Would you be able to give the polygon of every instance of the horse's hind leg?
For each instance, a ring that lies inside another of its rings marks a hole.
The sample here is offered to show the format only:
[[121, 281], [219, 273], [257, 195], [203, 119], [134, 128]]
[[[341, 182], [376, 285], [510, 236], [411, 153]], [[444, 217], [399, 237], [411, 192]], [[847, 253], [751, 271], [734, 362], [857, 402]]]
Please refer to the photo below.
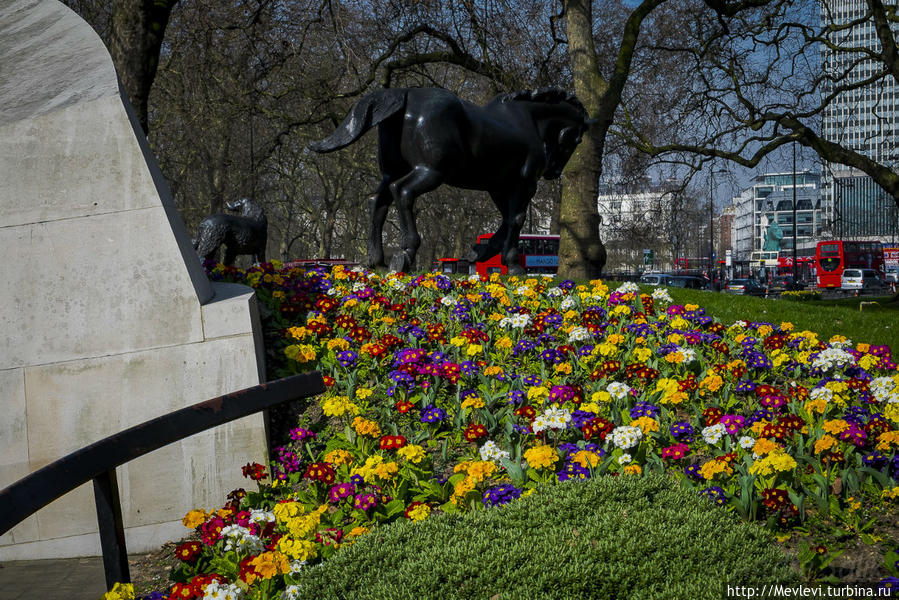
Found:
[[502, 252], [502, 261], [507, 267], [509, 274], [524, 274], [525, 270], [519, 263], [518, 240], [527, 215], [527, 210], [531, 199], [536, 190], [536, 183], [524, 186], [520, 192], [509, 197], [508, 212], [508, 219], [504, 222], [508, 224]]
[[442, 177], [438, 172], [428, 167], [420, 165], [414, 168], [410, 173], [390, 185], [391, 191], [396, 202], [401, 232], [401, 251], [393, 256], [390, 263], [390, 270], [395, 272], [409, 270], [414, 264], [416, 254], [421, 242], [413, 214], [414, 201], [419, 196], [437, 188], [442, 182]]
[[368, 255], [365, 267], [369, 268], [386, 267], [383, 246], [383, 226], [385, 222], [389, 206], [393, 198], [389, 188], [392, 178], [385, 174], [374, 194], [368, 199], [370, 214], [370, 235], [368, 245]]

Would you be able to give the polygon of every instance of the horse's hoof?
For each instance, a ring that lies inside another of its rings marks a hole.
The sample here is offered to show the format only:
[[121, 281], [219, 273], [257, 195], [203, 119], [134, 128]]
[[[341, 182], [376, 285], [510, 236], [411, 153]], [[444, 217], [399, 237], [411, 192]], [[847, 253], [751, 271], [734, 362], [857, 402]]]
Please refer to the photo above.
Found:
[[392, 256], [389, 266], [389, 270], [394, 273], [407, 271], [409, 263], [407, 255], [401, 251]]

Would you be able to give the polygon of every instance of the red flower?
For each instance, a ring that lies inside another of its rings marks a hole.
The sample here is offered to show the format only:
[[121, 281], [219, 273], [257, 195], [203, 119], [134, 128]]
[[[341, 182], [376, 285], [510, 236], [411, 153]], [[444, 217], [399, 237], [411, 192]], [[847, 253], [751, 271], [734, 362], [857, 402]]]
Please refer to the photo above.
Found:
[[763, 500], [762, 502], [764, 506], [772, 510], [776, 510], [785, 507], [789, 504], [789, 496], [787, 490], [776, 488], [767, 488], [762, 491]]
[[379, 441], [380, 449], [385, 450], [390, 450], [402, 448], [408, 443], [405, 437], [400, 435], [392, 436], [394, 435], [386, 435], [381, 437]]
[[170, 589], [169, 598], [173, 600], [189, 600], [197, 597], [192, 586], [190, 584], [178, 582]]
[[484, 438], [488, 436], [488, 431], [484, 425], [475, 423], [466, 427], [463, 434], [467, 442], [475, 442], [479, 439]]
[[307, 468], [304, 474], [304, 478], [318, 481], [330, 485], [335, 481], [335, 470], [330, 464], [323, 462], [318, 462], [316, 463], [311, 463]]
[[176, 547], [175, 554], [182, 562], [193, 563], [198, 558], [202, 551], [202, 545], [198, 542], [194, 541], [190, 541]]
[[259, 481], [267, 476], [265, 472], [265, 467], [258, 463], [249, 463], [242, 468], [243, 476], [251, 479], [255, 481]]
[[529, 420], [533, 420], [536, 416], [536, 409], [530, 405], [526, 405], [518, 408], [513, 412], [517, 416], [523, 416]]
[[662, 449], [662, 459], [679, 460], [684, 458], [690, 449], [686, 444], [680, 443]]
[[589, 441], [592, 437], [597, 436], [603, 441], [605, 440], [607, 435], [613, 430], [614, 426], [612, 423], [600, 417], [596, 417], [584, 424], [581, 429], [584, 435], [585, 440]]
[[325, 375], [322, 376], [325, 387], [331, 387], [336, 384], [336, 380], [332, 377]]
[[407, 401], [399, 401], [394, 405], [398, 411], [403, 414], [407, 413], [414, 407], [414, 403]]
[[724, 414], [724, 412], [721, 408], [717, 407], [710, 407], [702, 410], [702, 416], [705, 422], [705, 426], [711, 426], [715, 425], [720, 422], [721, 418]]

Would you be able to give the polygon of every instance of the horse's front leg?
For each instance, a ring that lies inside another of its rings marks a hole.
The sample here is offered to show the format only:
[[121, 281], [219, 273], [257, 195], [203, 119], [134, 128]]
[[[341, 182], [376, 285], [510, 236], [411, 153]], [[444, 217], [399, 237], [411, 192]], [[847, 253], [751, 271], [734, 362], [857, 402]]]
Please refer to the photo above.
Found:
[[509, 204], [507, 196], [499, 192], [494, 191], [490, 191], [489, 195], [500, 212], [502, 217], [501, 224], [497, 231], [489, 238], [486, 244], [479, 244], [475, 245], [465, 258], [470, 262], [482, 262], [491, 258], [502, 251], [507, 233], [508, 229], [508, 216]]
[[384, 175], [378, 187], [374, 193], [368, 200], [370, 212], [370, 234], [368, 244], [368, 253], [365, 266], [374, 269], [379, 267], [386, 268], [383, 246], [383, 226], [385, 222], [389, 206], [392, 200], [392, 196], [389, 187], [391, 180], [390, 176]]
[[536, 190], [536, 182], [527, 185], [518, 193], [510, 195], [508, 207], [509, 214], [508, 227], [503, 245], [501, 261], [506, 266], [509, 274], [520, 275], [525, 273], [525, 269], [519, 262], [518, 242], [521, 230], [525, 222], [530, 201]]
[[390, 263], [390, 270], [394, 272], [409, 271], [414, 265], [416, 254], [421, 242], [413, 214], [414, 202], [417, 197], [438, 187], [442, 181], [442, 176], [437, 171], [422, 165], [418, 165], [408, 174], [390, 185], [391, 192], [396, 203], [401, 233], [401, 250], [392, 257]]

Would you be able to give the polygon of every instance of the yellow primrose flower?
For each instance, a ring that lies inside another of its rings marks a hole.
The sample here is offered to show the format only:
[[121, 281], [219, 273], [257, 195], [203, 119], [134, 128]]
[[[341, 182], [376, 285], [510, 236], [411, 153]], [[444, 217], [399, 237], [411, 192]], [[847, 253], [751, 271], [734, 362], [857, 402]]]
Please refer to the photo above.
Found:
[[819, 439], [815, 442], [814, 447], [814, 452], [816, 455], [835, 447], [839, 444], [838, 440], [831, 435], [825, 434]]
[[752, 450], [755, 455], [762, 456], [780, 448], [778, 444], [767, 438], [762, 437], [756, 440], [752, 448]]
[[629, 464], [623, 468], [623, 473], [627, 475], [638, 475], [642, 474], [642, 467], [638, 464]]
[[204, 509], [195, 509], [190, 511], [183, 517], [182, 522], [184, 526], [190, 529], [194, 529], [205, 522], [209, 515]]
[[466, 356], [474, 356], [480, 354], [483, 350], [483, 346], [479, 344], [470, 344], [466, 350]]
[[787, 322], [781, 322], [780, 327], [781, 330], [786, 332], [793, 331], [794, 327], [793, 323]]
[[344, 449], [336, 449], [325, 454], [324, 461], [336, 466], [344, 464], [350, 465], [354, 460], [351, 453]]
[[478, 396], [468, 396], [461, 404], [461, 408], [472, 408], [479, 409], [485, 406], [483, 399]]
[[579, 464], [585, 468], [593, 468], [597, 466], [601, 459], [597, 453], [585, 450], [580, 450], [571, 456], [571, 461]]
[[[595, 402], [591, 401], [591, 402], [584, 403], [578, 408], [581, 410], [586, 412], [590, 412], [596, 414], [600, 414], [601, 410], [600, 406]], [[609, 402], [610, 394], [607, 392], [598, 392], [594, 395], [602, 393], [606, 395], [606, 402]]]
[[340, 351], [348, 349], [350, 346], [349, 342], [343, 338], [333, 338], [327, 341], [326, 347], [329, 351], [335, 349]]
[[829, 420], [824, 422], [822, 427], [826, 432], [831, 434], [836, 435], [842, 432], [850, 427], [849, 423], [841, 419], [836, 419], [834, 420]]
[[321, 405], [324, 414], [329, 417], [339, 417], [347, 413], [356, 415], [360, 413], [361, 409], [357, 405], [353, 403], [345, 396], [335, 396], [330, 398], [326, 398]]
[[648, 359], [652, 356], [652, 350], [645, 347], [637, 348], [632, 352], [632, 358], [637, 362], [642, 363], [646, 363]]
[[364, 388], [358, 388], [355, 393], [356, 398], [361, 399], [365, 399], [372, 396], [373, 392], [371, 389], [362, 387]]
[[705, 480], [711, 480], [718, 475], [722, 473], [729, 475], [733, 473], [732, 469], [727, 461], [715, 459], [707, 462], [700, 468], [699, 472]]
[[305, 327], [295, 327], [297, 326], [288, 328], [287, 332], [288, 336], [294, 339], [301, 340], [310, 335], [312, 333]]
[[514, 343], [512, 339], [507, 336], [503, 336], [497, 340], [494, 345], [496, 348], [505, 349], [509, 349], [513, 347]]
[[499, 366], [492, 365], [484, 368], [484, 375], [489, 376], [504, 375], [504, 369]]
[[572, 368], [570, 364], [565, 362], [554, 365], [554, 372], [557, 373], [567, 374], [571, 374]]
[[414, 521], [420, 521], [426, 519], [430, 515], [431, 511], [431, 507], [426, 504], [420, 504], [408, 512], [408, 518]]
[[536, 469], [545, 468], [552, 468], [559, 458], [555, 450], [547, 445], [544, 444], [527, 449], [523, 455], [529, 466]]
[[877, 450], [888, 451], [892, 446], [899, 447], [899, 431], [894, 430], [880, 434], [877, 439], [878, 443], [876, 447]]
[[659, 431], [659, 425], [657, 421], [651, 417], [647, 416], [643, 416], [631, 421], [630, 425], [632, 426], [639, 427], [644, 435]]
[[284, 536], [279, 539], [277, 546], [278, 551], [286, 555], [293, 560], [308, 561], [317, 556], [316, 546], [314, 542], [307, 540], [295, 540], [288, 536]]
[[250, 563], [253, 567], [256, 574], [262, 579], [270, 579], [276, 575], [289, 573], [291, 569], [288, 559], [284, 554], [276, 551], [264, 552], [255, 557]]
[[549, 391], [547, 388], [540, 386], [535, 386], [528, 389], [527, 393], [527, 397], [528, 401], [532, 401], [543, 398], [548, 397]]
[[365, 435], [373, 437], [378, 437], [381, 435], [381, 431], [377, 423], [359, 416], [356, 416], [352, 423], [352, 426], [359, 435]]
[[426, 452], [422, 446], [411, 444], [398, 449], [396, 454], [405, 460], [416, 464], [425, 458]]
[[115, 583], [112, 589], [104, 594], [101, 600], [132, 600], [135, 598], [135, 594], [133, 584], [129, 583]]
[[774, 474], [778, 472], [788, 471], [794, 469], [797, 465], [795, 459], [780, 448], [778, 448], [757, 461], [750, 466], [749, 473], [755, 475], [760, 475], [765, 476]]
[[595, 403], [598, 402], [611, 402], [611, 397], [610, 393], [604, 390], [600, 391], [594, 392], [591, 396], [591, 401]]

